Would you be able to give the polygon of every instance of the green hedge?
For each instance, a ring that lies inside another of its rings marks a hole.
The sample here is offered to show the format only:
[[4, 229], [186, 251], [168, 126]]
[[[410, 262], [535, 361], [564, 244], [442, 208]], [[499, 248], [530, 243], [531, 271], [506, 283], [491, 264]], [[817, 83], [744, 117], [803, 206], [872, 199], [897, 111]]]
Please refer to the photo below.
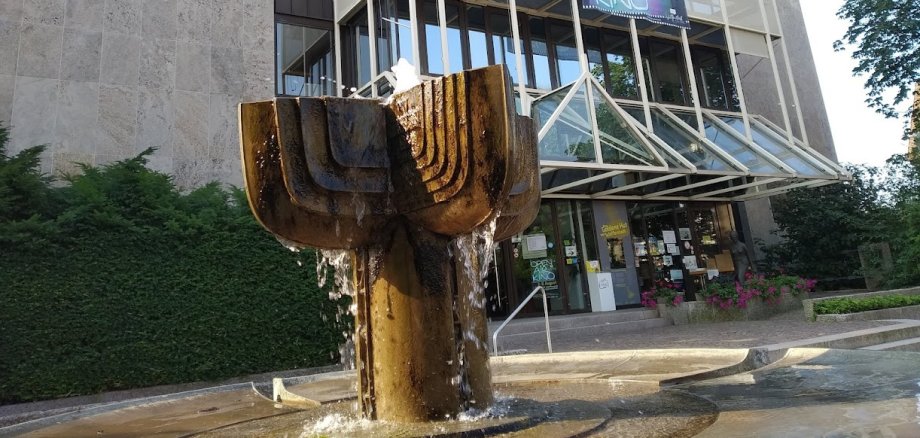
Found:
[[920, 295], [887, 295], [862, 298], [839, 298], [820, 301], [814, 304], [814, 310], [815, 314], [844, 314], [883, 309], [920, 305]]
[[324, 365], [338, 361], [338, 350], [347, 322], [335, 323], [336, 306], [316, 284], [314, 251], [291, 253], [256, 224], [239, 194], [211, 185], [190, 193], [179, 193], [168, 176], [145, 169], [145, 155], [101, 168], [86, 168], [83, 176], [69, 178], [57, 186], [37, 172], [40, 147], [7, 157], [3, 148], [4, 132], [0, 126], [0, 403], [12, 403], [155, 385], [219, 379], [255, 373]]

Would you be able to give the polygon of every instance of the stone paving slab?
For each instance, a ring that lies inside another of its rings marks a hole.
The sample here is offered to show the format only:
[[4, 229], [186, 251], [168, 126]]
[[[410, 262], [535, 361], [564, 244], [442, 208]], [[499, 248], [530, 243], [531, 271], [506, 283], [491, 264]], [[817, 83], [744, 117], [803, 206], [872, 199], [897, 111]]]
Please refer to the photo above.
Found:
[[872, 436], [885, 437], [918, 437], [920, 433], [920, 354], [900, 352], [878, 352], [858, 350], [794, 349], [782, 360], [771, 365], [751, 372], [684, 385], [677, 387], [717, 404], [720, 413], [718, 419], [698, 437], [840, 437]]
[[[561, 334], [552, 338], [554, 352], [620, 350], [677, 348], [752, 348], [785, 342], [797, 341], [861, 330], [892, 325], [891, 321], [861, 321], [820, 323], [805, 321], [803, 310], [797, 310], [760, 321], [740, 321], [660, 327], [647, 329], [637, 332], [631, 331], [618, 334], [594, 337], [581, 335], [576, 337], [571, 337]], [[539, 353], [546, 352], [546, 344], [545, 338], [514, 347], [527, 349], [529, 353]]]
[[278, 408], [271, 401], [260, 396], [251, 388], [236, 391], [205, 394], [184, 398], [152, 403], [141, 403], [125, 408], [77, 419], [16, 436], [31, 437], [73, 437], [118, 436], [179, 437], [213, 429], [235, 423], [295, 412], [293, 408]]

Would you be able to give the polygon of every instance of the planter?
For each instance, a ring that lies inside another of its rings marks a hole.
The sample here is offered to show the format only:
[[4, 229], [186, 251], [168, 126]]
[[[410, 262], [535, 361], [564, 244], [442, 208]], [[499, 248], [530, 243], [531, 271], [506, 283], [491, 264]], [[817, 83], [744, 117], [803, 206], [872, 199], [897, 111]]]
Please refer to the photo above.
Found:
[[[673, 306], [670, 300], [662, 298], [657, 298], [657, 309], [659, 313], [659, 316], [663, 318], [673, 325], [679, 325], [686, 324], [686, 322], [680, 322], [686, 320], [686, 312], [682, 312], [683, 306], [687, 302], [683, 301], [680, 306]], [[681, 296], [684, 296], [684, 293], [677, 293]]]
[[776, 304], [770, 304], [757, 300], [749, 301], [746, 308], [735, 308], [723, 309], [702, 301], [685, 302], [676, 307], [659, 305], [659, 314], [674, 325], [736, 321], [762, 320], [778, 314], [801, 308], [803, 297], [785, 296], [781, 302]]
[[805, 319], [809, 321], [816, 321], [816, 316], [814, 312], [814, 304], [821, 301], [839, 298], [866, 298], [874, 296], [897, 295], [916, 295], [920, 294], [920, 286], [911, 288], [883, 291], [856, 294], [840, 295], [814, 299], [807, 299], [803, 301], [803, 305], [805, 312]]

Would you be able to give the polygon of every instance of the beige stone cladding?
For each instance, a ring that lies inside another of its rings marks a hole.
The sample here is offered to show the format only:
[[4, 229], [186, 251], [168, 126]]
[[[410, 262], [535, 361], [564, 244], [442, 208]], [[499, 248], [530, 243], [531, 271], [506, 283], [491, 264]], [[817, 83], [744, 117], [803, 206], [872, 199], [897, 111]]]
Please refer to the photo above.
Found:
[[100, 165], [132, 156], [149, 147], [158, 149], [150, 160], [151, 168], [173, 174], [181, 187], [189, 188], [215, 180], [240, 186], [241, 179], [235, 109], [238, 102], [271, 98], [274, 92], [274, 26], [273, 3], [262, 0], [0, 0], [0, 122], [11, 128], [11, 153], [39, 143], [49, 145], [43, 163], [45, 172], [74, 172], [76, 162]]

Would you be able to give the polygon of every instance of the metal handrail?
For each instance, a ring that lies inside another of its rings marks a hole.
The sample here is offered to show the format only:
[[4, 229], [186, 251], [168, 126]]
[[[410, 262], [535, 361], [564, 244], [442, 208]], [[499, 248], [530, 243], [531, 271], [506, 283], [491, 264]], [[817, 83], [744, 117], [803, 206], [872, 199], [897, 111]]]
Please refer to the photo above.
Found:
[[541, 286], [539, 286], [534, 289], [499, 327], [492, 335], [492, 342], [494, 354], [497, 355], [498, 351], [497, 339], [498, 335], [505, 327], [523, 308], [538, 292], [542, 292], [543, 304], [545, 321], [548, 352], [552, 354], [552, 349], [550, 327], [548, 316], [548, 312], [547, 295], [545, 289]]

